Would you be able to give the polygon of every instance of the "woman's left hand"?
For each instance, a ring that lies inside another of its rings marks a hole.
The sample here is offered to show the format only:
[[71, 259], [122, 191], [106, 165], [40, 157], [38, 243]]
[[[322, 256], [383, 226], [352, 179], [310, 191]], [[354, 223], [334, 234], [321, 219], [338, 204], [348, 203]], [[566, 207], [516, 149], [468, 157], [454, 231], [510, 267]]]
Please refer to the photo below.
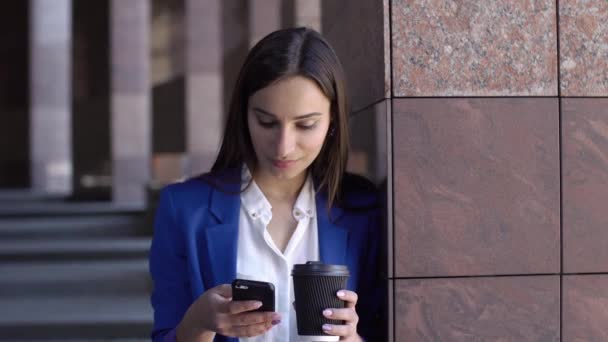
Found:
[[334, 320], [341, 320], [345, 321], [345, 325], [338, 325], [324, 324], [322, 328], [325, 333], [332, 335], [341, 336], [340, 341], [357, 342], [363, 341], [357, 332], [357, 326], [359, 319], [358, 315], [355, 309], [357, 303], [358, 297], [357, 293], [347, 290], [341, 290], [337, 292], [338, 298], [346, 302], [344, 309], [330, 308], [323, 311], [323, 315], [327, 318]]

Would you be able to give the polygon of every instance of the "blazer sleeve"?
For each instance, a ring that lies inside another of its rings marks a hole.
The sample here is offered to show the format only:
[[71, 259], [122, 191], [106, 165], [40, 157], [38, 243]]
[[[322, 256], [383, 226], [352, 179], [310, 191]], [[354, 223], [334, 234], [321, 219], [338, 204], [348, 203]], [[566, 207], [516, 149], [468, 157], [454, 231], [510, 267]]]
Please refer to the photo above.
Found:
[[171, 193], [171, 186], [165, 188], [161, 191], [160, 200], [155, 219], [154, 230], [149, 259], [149, 267], [153, 285], [153, 291], [151, 297], [151, 302], [154, 312], [154, 324], [151, 336], [153, 342], [175, 340], [175, 329], [183, 317], [192, 302], [188, 273], [184, 236], [176, 218], [176, 212]]

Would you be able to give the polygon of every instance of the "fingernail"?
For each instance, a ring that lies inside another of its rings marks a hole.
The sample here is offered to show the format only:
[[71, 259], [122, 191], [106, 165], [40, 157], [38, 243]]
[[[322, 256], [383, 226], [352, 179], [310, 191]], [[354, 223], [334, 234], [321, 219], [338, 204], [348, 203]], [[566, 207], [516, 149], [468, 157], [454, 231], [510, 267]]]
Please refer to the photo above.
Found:
[[280, 323], [282, 321], [278, 320], [273, 320], [272, 323], [272, 325], [276, 325]]
[[331, 310], [327, 309], [323, 311], [323, 315], [327, 317], [329, 317], [333, 314]]
[[281, 316], [279, 314], [275, 313], [272, 316], [272, 320], [275, 321], [281, 321]]
[[332, 328], [331, 325], [327, 324], [324, 324], [322, 327], [323, 330], [326, 331], [331, 331]]
[[261, 302], [257, 301], [256, 303], [255, 301], [254, 307], [255, 309], [259, 308], [264, 304]]
[[345, 292], [343, 291], [338, 291], [337, 294], [338, 297], [343, 297], [345, 296]]

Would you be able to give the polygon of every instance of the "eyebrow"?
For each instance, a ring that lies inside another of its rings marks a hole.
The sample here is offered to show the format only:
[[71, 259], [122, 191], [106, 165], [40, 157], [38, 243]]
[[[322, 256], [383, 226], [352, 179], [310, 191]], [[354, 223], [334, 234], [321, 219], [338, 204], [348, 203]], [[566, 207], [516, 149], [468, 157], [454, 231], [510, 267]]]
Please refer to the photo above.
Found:
[[[294, 118], [294, 120], [298, 120], [310, 118], [316, 116], [321, 116], [322, 114], [318, 112], [313, 112], [311, 113], [310, 113], [298, 116]], [[258, 113], [274, 117], [274, 118], [278, 117], [274, 114], [257, 107], [253, 107], [252, 110], [258, 112]]]

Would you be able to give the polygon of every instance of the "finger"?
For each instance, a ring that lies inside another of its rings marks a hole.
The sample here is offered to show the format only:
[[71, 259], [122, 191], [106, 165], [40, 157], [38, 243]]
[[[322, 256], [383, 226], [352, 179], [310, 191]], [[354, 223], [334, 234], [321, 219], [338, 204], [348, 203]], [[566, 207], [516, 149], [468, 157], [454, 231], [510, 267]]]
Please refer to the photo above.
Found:
[[277, 322], [276, 324], [280, 323], [281, 319], [280, 314], [271, 312], [267, 313], [256, 312], [254, 313], [243, 313], [231, 316], [229, 320], [232, 326], [244, 326], [257, 324], [268, 323]]
[[234, 315], [241, 313], [258, 309], [262, 306], [262, 302], [253, 300], [248, 300], [246, 301], [230, 301], [226, 303], [223, 308], [222, 312]]
[[354, 329], [352, 325], [339, 325], [323, 324], [322, 328], [324, 332], [330, 335], [339, 336], [350, 336], [354, 334], [355, 333]]
[[357, 324], [359, 319], [356, 311], [352, 308], [347, 308], [345, 309], [327, 309], [323, 311], [323, 315], [327, 318], [335, 320], [340, 320], [345, 321], [349, 323]]
[[337, 292], [338, 299], [339, 298], [345, 301], [347, 307], [353, 308], [355, 307], [358, 300], [358, 296], [355, 292], [347, 290], [341, 290]]
[[224, 328], [219, 328], [217, 331], [219, 334], [230, 337], [250, 337], [260, 335], [264, 333], [268, 330], [266, 323], [262, 323], [258, 324], [245, 326], [231, 326]]
[[216, 286], [212, 290], [213, 292], [225, 298], [231, 298], [232, 296], [232, 288], [230, 284], [224, 284]]

